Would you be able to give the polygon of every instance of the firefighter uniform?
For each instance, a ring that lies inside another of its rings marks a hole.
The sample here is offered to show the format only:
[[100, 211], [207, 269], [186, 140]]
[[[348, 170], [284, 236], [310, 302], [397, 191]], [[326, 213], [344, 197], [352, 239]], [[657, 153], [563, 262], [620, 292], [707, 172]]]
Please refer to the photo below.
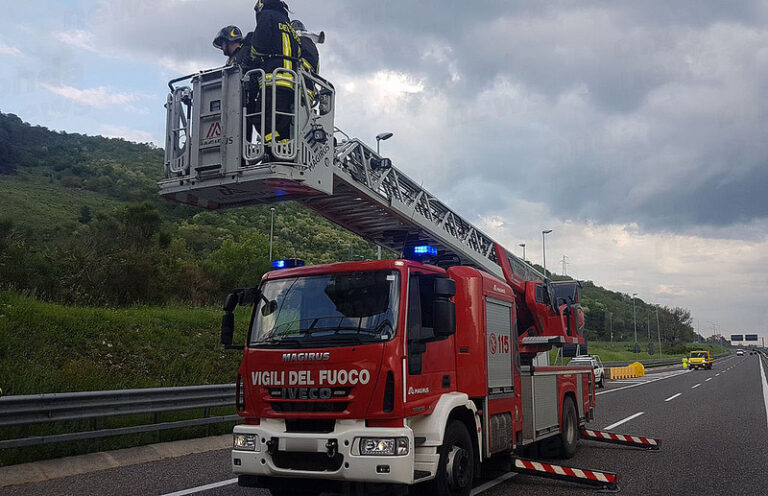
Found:
[[[265, 125], [266, 141], [272, 140], [271, 118], [269, 118], [273, 104], [272, 99], [272, 85], [277, 85], [277, 95], [275, 105], [278, 112], [291, 112], [294, 100], [294, 84], [292, 75], [280, 72], [276, 77], [272, 72], [279, 68], [295, 71], [301, 69], [296, 62], [301, 60], [302, 55], [299, 37], [291, 25], [288, 15], [287, 7], [281, 0], [259, 0], [256, 5], [257, 25], [250, 40], [251, 49], [250, 53], [254, 68], [262, 68], [266, 74], [267, 88], [266, 95], [258, 95], [256, 107], [260, 107], [262, 97], [266, 99], [265, 107], [267, 112]], [[276, 115], [276, 124], [277, 140], [290, 139], [291, 117], [283, 115]]]
[[[302, 22], [298, 20], [293, 20], [291, 24], [298, 35], [300, 40], [302, 59], [302, 69], [306, 72], [315, 75], [319, 74], [319, 52], [316, 44], [312, 38], [308, 35], [306, 28]], [[305, 83], [310, 100], [314, 102], [316, 93], [313, 81], [309, 78], [305, 77]]]
[[229, 58], [227, 62], [227, 66], [234, 65], [239, 65], [243, 73], [247, 72], [251, 67], [253, 62], [251, 55], [251, 40], [253, 33], [251, 32], [246, 35], [242, 43], [242, 46], [235, 51]]

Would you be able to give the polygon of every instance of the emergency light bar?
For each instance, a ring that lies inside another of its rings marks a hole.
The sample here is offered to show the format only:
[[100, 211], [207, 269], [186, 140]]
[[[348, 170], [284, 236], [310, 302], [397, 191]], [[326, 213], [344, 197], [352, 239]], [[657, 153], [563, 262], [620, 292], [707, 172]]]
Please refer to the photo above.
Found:
[[279, 260], [274, 260], [272, 263], [272, 268], [278, 270], [305, 266], [305, 261], [298, 259], [283, 259]]
[[408, 259], [420, 261], [427, 258], [437, 257], [438, 251], [436, 247], [429, 245], [417, 245], [406, 249], [405, 254]]

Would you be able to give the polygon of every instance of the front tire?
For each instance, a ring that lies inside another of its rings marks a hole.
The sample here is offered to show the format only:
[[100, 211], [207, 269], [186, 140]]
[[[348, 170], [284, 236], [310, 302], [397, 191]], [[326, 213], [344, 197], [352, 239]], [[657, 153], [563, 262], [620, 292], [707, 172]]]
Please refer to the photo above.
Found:
[[437, 475], [434, 480], [427, 483], [427, 490], [424, 494], [434, 494], [440, 496], [469, 496], [474, 478], [475, 455], [472, 440], [464, 424], [453, 419], [447, 426], [443, 445], [439, 448], [440, 456]]

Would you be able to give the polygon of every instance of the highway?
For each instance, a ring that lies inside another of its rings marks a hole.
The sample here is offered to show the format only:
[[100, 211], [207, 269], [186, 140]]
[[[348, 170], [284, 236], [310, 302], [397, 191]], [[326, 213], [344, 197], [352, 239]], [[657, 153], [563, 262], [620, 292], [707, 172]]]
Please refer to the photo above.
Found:
[[[574, 458], [565, 461], [551, 460], [565, 465], [618, 472], [621, 477], [619, 484], [622, 494], [641, 495], [692, 494], [697, 495], [768, 495], [768, 361], [758, 355], [729, 356], [715, 362], [712, 371], [686, 371], [681, 368], [652, 373], [644, 378], [608, 382], [606, 388], [599, 391], [596, 419], [587, 428], [619, 433], [659, 438], [663, 440], [661, 451], [654, 452], [582, 440], [580, 449]], [[230, 471], [229, 450], [205, 453], [21, 486], [0, 488], [2, 496], [61, 495], [135, 495], [182, 496], [190, 494], [215, 496], [266, 495], [266, 491], [238, 488]], [[494, 496], [524, 494], [529, 495], [594, 494], [595, 488], [525, 475], [515, 475], [498, 469], [477, 482], [473, 493]]]

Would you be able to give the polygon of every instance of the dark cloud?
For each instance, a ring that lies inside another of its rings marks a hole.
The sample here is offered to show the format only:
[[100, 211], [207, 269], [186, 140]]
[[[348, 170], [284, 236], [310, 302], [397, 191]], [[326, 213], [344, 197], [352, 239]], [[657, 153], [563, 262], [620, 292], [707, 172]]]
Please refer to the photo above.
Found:
[[[681, 230], [734, 225], [768, 217], [768, 175], [766, 171], [768, 111], [764, 102], [768, 89], [768, 33], [764, 1], [727, 2], [708, 0], [652, 1], [459, 1], [379, 2], [351, 0], [290, 1], [293, 13], [312, 29], [327, 31], [328, 43], [321, 49], [326, 73], [368, 85], [376, 72], [402, 73], [423, 85], [423, 92], [384, 108], [374, 95], [344, 90], [346, 81], [335, 81], [340, 93], [339, 104], [355, 111], [340, 111], [341, 126], [367, 137], [386, 125], [399, 134], [387, 147], [410, 174], [430, 182], [433, 191], [451, 194], [470, 173], [474, 183], [502, 192], [501, 198], [478, 195], [472, 208], [477, 215], [493, 213], [505, 196], [546, 204], [554, 215], [564, 220], [635, 223], [649, 230]], [[99, 40], [117, 52], [148, 58], [216, 64], [221, 58], [209, 41], [220, 25], [235, 23], [248, 30], [254, 21], [250, 4], [232, 0], [220, 2], [214, 10], [206, 1], [187, 1], [113, 0], [97, 10], [93, 24]]]

